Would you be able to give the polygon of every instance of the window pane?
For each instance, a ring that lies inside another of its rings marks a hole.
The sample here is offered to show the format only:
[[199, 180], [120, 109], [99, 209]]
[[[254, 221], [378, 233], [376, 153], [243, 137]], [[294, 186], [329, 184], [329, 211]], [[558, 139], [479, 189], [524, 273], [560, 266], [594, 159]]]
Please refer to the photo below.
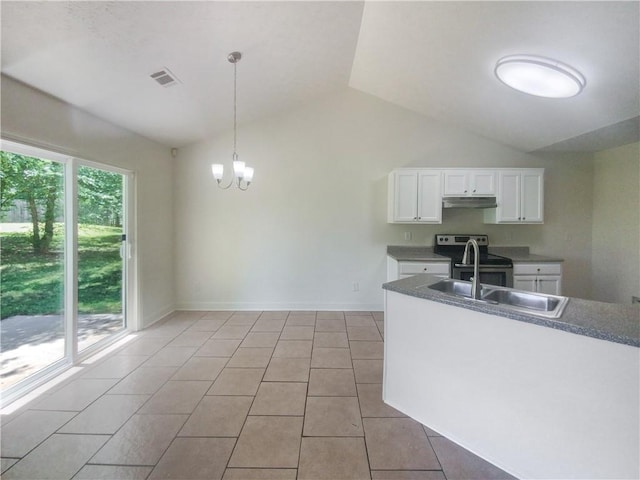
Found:
[[78, 169], [78, 345], [79, 351], [124, 328], [123, 277], [123, 262], [121, 255], [123, 228], [123, 175], [81, 165]]
[[1, 345], [0, 352], [2, 391], [64, 357], [65, 351], [64, 324], [64, 166], [58, 162], [0, 151], [1, 172], [0, 181], [0, 251], [1, 321], [0, 325]]

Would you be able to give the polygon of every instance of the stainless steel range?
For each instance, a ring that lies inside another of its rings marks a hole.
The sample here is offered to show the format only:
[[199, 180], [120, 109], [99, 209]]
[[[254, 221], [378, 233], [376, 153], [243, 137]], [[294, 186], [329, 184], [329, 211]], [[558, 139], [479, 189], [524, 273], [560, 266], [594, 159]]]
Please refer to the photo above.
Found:
[[480, 234], [437, 234], [434, 240], [434, 253], [451, 258], [451, 265], [452, 279], [470, 280], [473, 275], [473, 252], [468, 264], [462, 263], [463, 255], [467, 241], [472, 238], [477, 241], [480, 253], [479, 260], [479, 283], [509, 287], [513, 287], [513, 264], [511, 259], [488, 253], [488, 236]]

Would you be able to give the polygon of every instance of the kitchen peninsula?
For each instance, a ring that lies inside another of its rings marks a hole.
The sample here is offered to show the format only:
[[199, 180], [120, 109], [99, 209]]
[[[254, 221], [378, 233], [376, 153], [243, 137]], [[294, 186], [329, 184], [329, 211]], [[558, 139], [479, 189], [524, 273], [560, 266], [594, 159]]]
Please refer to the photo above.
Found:
[[457, 297], [427, 288], [441, 278], [428, 275], [418, 275], [385, 284], [385, 353], [383, 394], [385, 402], [519, 478], [640, 478], [640, 413], [640, 307], [629, 305], [616, 305], [571, 298], [561, 318], [551, 319], [505, 309], [499, 306]]

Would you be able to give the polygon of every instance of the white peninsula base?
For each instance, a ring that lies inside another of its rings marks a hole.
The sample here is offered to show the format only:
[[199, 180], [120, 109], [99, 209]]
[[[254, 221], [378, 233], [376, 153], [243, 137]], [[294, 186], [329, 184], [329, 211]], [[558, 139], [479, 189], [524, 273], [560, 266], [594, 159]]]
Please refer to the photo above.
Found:
[[639, 479], [640, 473], [640, 350], [635, 347], [566, 332], [385, 290], [384, 397], [385, 402], [518, 478], [539, 479]]

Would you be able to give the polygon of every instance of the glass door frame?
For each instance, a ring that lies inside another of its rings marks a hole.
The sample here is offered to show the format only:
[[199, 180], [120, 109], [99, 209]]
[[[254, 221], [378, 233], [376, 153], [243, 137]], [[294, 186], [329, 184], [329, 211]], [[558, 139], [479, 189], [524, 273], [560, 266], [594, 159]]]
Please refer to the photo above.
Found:
[[[23, 155], [61, 163], [64, 167], [64, 217], [65, 221], [64, 256], [64, 336], [65, 340], [64, 357], [28, 377], [3, 391], [0, 406], [4, 407], [71, 368], [139, 328], [138, 320], [137, 255], [134, 247], [136, 236], [135, 207], [135, 176], [133, 171], [79, 158], [71, 154], [65, 154], [46, 147], [33, 146], [19, 140], [14, 140], [3, 137], [0, 144], [0, 149]], [[126, 238], [124, 249], [122, 286], [124, 299], [123, 305], [124, 327], [121, 331], [109, 336], [78, 352], [78, 225], [77, 171], [79, 166], [85, 166], [123, 175], [123, 214], [122, 223]]]

